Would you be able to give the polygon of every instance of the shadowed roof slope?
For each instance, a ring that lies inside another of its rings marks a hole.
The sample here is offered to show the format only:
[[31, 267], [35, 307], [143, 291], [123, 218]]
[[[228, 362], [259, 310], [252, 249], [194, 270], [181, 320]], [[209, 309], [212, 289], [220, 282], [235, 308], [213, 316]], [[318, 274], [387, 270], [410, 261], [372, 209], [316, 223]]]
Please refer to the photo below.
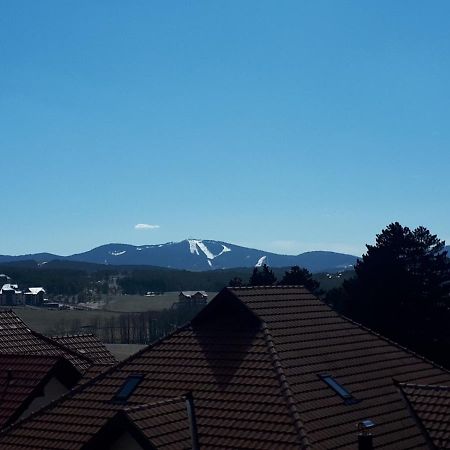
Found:
[[450, 386], [423, 385], [411, 384], [399, 384], [400, 388], [410, 406], [415, 414], [417, 419], [426, 431], [437, 449], [450, 449]]
[[[450, 373], [337, 314], [301, 286], [224, 289], [189, 324], [98, 376], [51, 406], [39, 412], [0, 435], [0, 449], [81, 449], [121, 410], [192, 393], [195, 401], [199, 440], [201, 449], [340, 449], [355, 448], [357, 440], [356, 423], [370, 418], [376, 425], [373, 431], [375, 449], [397, 449], [428, 448], [427, 439], [411, 414], [393, 381], [420, 383], [450, 384]], [[127, 390], [126, 384], [138, 380]], [[174, 445], [170, 448], [181, 449], [183, 445]]]

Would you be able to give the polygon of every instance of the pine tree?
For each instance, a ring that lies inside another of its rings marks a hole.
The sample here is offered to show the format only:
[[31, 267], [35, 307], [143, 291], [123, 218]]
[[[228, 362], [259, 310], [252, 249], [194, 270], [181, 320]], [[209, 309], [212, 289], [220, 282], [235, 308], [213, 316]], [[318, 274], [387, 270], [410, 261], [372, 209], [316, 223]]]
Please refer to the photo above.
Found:
[[344, 282], [344, 301], [341, 305], [344, 313], [387, 336], [428, 356], [432, 359], [439, 360], [444, 363], [450, 363], [450, 326], [450, 261], [445, 250], [445, 243], [423, 226], [412, 230], [396, 222], [389, 225], [377, 235], [375, 245], [367, 245], [367, 252], [355, 266], [355, 278]]
[[248, 283], [249, 286], [267, 286], [272, 285], [277, 281], [276, 277], [271, 269], [265, 264], [264, 264], [261, 271], [256, 267], [254, 268], [251, 276]]
[[294, 266], [288, 271], [286, 271], [283, 277], [279, 283], [281, 285], [303, 285], [305, 288], [314, 293], [318, 293], [320, 283], [312, 278], [312, 274], [305, 268], [301, 268], [298, 266]]

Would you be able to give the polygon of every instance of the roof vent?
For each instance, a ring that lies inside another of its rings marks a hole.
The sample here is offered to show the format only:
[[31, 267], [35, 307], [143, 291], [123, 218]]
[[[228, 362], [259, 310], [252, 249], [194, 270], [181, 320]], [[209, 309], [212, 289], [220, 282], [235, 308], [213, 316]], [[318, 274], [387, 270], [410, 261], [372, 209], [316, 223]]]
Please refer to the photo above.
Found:
[[375, 423], [370, 419], [365, 419], [357, 424], [358, 432], [358, 450], [373, 450], [373, 436], [370, 430], [375, 427]]

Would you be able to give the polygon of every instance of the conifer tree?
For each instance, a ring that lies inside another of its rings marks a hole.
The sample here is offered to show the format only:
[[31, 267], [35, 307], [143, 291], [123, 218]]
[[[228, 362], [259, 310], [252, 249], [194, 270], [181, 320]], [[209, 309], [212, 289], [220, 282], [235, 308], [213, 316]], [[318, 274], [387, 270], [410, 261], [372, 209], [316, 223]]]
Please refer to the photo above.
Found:
[[301, 268], [298, 266], [293, 266], [290, 270], [285, 272], [284, 276], [278, 284], [281, 285], [303, 285], [305, 288], [314, 293], [317, 293], [320, 285], [318, 281], [314, 280], [311, 273], [305, 268]]
[[270, 269], [265, 263], [260, 271], [258, 267], [254, 268], [251, 276], [248, 283], [249, 286], [265, 286], [272, 285], [277, 281], [276, 277], [271, 269]]

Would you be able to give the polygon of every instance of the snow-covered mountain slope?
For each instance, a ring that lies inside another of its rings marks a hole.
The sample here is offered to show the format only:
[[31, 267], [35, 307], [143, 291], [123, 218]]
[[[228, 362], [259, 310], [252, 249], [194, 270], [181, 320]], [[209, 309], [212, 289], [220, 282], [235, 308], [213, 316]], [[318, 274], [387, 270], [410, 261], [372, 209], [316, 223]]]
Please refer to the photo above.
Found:
[[286, 267], [296, 265], [307, 268], [312, 272], [327, 271], [338, 271], [352, 266], [356, 260], [355, 256], [331, 252], [321, 251], [304, 253], [299, 255], [281, 255], [240, 246], [220, 241], [195, 239], [189, 239], [179, 242], [169, 242], [164, 244], [135, 246], [124, 244], [107, 244], [82, 253], [64, 257], [49, 254], [27, 255], [15, 257], [0, 256], [0, 262], [29, 259], [34, 259], [39, 262], [61, 259], [111, 265], [148, 265], [198, 271], [230, 268], [237, 267], [252, 267], [267, 264], [272, 267]]

